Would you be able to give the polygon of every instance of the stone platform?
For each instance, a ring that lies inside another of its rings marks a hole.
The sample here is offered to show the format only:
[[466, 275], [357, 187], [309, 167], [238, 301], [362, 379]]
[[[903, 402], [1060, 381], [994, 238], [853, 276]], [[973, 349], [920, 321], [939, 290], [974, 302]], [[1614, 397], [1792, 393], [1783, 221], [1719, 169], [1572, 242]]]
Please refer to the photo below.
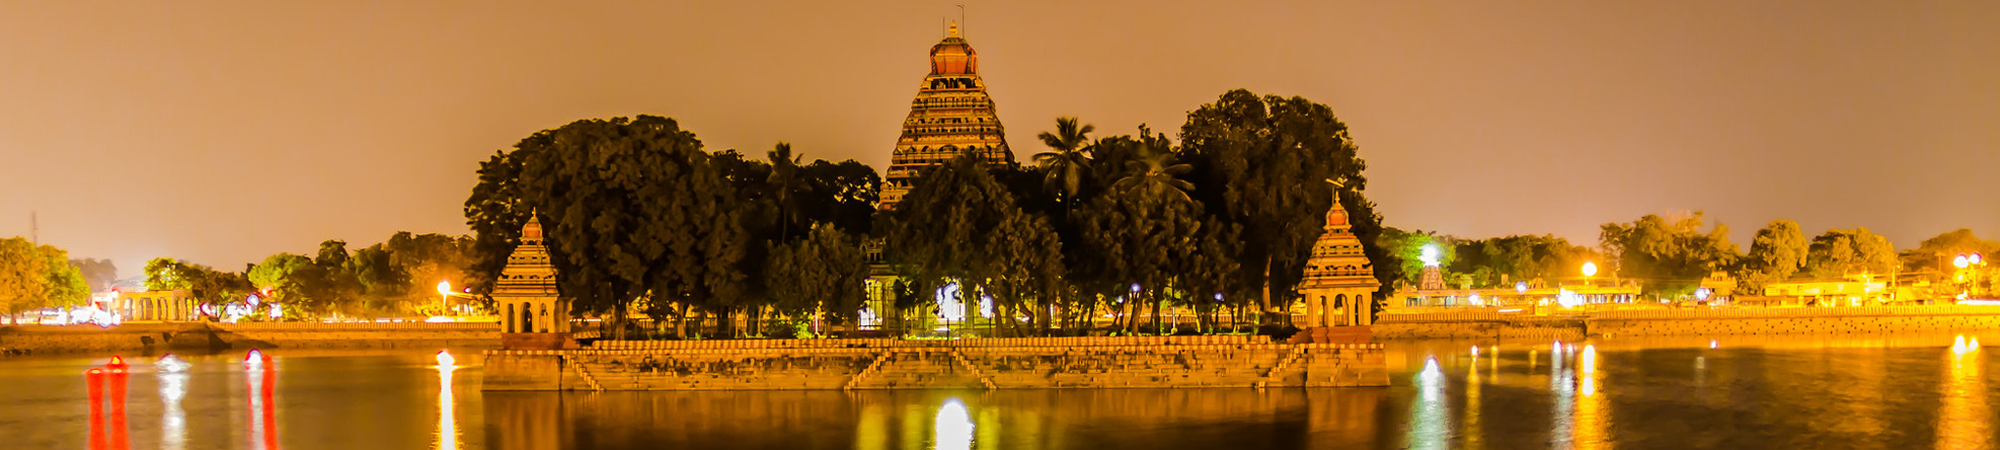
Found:
[[1156, 337], [1003, 338], [929, 341], [884, 339], [674, 341], [600, 341], [587, 348], [572, 350], [499, 350], [487, 352], [484, 390], [749, 390], [1136, 388], [1271, 387], [1352, 387], [1389, 385], [1384, 357], [1380, 344], [1274, 344], [1259, 336], [1174, 336]]

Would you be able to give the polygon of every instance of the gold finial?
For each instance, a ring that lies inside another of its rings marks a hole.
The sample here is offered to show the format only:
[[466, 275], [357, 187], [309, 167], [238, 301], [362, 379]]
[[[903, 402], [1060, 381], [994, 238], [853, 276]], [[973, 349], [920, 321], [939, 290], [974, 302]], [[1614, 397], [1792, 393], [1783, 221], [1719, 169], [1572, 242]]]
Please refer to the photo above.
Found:
[[960, 37], [959, 27], [955, 20], [951, 22], [949, 28], [949, 37]]

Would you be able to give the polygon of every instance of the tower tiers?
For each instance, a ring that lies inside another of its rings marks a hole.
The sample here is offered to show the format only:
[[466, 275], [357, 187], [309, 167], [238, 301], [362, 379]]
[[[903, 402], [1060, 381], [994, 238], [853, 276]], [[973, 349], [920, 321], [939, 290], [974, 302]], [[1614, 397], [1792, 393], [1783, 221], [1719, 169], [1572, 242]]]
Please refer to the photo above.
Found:
[[957, 24], [952, 23], [948, 36], [932, 48], [930, 54], [930, 72], [921, 83], [894, 149], [881, 196], [880, 207], [889, 210], [909, 192], [913, 180], [923, 168], [945, 162], [964, 154], [972, 154], [987, 164], [1013, 164], [1014, 160], [985, 84], [978, 74], [977, 54], [959, 35]]
[[1348, 217], [1336, 196], [1327, 214], [1323, 233], [1313, 246], [1300, 290], [1304, 294], [1307, 307], [1306, 326], [1352, 326], [1372, 324], [1372, 297], [1381, 285], [1374, 276], [1372, 262], [1365, 254], [1360, 239], [1352, 233]]

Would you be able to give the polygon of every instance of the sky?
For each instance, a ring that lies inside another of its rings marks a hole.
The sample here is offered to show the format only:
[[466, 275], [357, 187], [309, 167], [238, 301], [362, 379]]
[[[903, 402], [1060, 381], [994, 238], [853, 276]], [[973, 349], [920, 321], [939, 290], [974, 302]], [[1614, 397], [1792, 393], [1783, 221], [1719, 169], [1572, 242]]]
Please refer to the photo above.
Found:
[[1739, 246], [1771, 219], [1795, 219], [1812, 235], [1830, 228], [1868, 227], [1903, 247], [1957, 227], [2000, 239], [2000, 31], [2000, 1], [1452, 1], [1102, 2], [954, 0], [835, 2], [184, 1], [135, 2], [0, 0], [0, 236], [28, 235], [35, 215], [40, 239], [82, 257], [112, 258], [123, 276], [137, 275], [146, 259], [166, 255], [231, 270], [278, 252], [311, 253], [323, 239], [344, 239], [357, 249], [400, 231], [467, 234], [462, 211], [479, 162], [533, 133], [580, 119], [654, 114], [676, 118], [711, 148], [761, 153], [783, 140], [808, 159], [856, 160], [884, 168], [945, 20], [961, 17], [1016, 157], [1027, 158], [1058, 116], [1079, 116], [1105, 134], [1178, 129], [1188, 112], [1236, 87], [1328, 103], [1348, 126], [1368, 164], [1368, 194], [1390, 225], [1474, 238], [1549, 233], [1594, 246], [1599, 224], [1698, 211], [1729, 226]]

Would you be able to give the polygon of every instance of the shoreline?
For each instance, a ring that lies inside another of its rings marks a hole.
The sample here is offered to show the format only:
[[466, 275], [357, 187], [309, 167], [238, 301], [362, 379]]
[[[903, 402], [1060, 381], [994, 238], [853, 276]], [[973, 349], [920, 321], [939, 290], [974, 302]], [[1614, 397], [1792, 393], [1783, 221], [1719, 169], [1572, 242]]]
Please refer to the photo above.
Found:
[[493, 323], [260, 323], [226, 324], [194, 322], [190, 323], [129, 323], [106, 328], [91, 326], [0, 326], [0, 358], [36, 355], [53, 355], [97, 352], [220, 351], [256, 348], [299, 349], [356, 349], [426, 347], [497, 347], [500, 341], [498, 325]]
[[1378, 340], [1532, 339], [1579, 340], [1589, 338], [1700, 337], [1704, 338], [1737, 337], [1894, 334], [1905, 333], [1940, 333], [2000, 330], [2000, 306], [1886, 306], [1874, 307], [1614, 310], [1547, 315], [1500, 313], [1492, 309], [1411, 313], [1384, 313], [1374, 326], [1373, 333]]

